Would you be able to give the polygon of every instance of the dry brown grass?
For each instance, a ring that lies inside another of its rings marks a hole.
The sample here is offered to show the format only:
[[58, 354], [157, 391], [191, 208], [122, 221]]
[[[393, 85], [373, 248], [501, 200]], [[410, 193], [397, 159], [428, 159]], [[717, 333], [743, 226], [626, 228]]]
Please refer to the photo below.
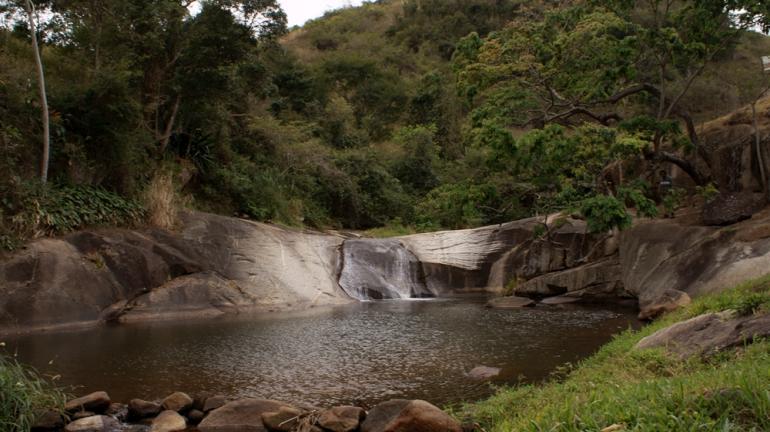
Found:
[[155, 175], [153, 179], [145, 191], [144, 196], [144, 202], [148, 215], [148, 223], [153, 226], [165, 229], [172, 229], [177, 225], [178, 207], [179, 200], [175, 189], [172, 175], [168, 173], [160, 173]]

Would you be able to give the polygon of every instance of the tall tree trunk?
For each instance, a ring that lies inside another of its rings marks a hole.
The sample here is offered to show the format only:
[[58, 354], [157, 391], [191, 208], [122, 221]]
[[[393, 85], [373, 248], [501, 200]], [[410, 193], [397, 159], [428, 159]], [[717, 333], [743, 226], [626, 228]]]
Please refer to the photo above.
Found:
[[757, 102], [756, 100], [751, 103], [753, 124], [755, 141], [755, 149], [756, 157], [760, 172], [760, 180], [762, 184], [762, 189], [766, 196], [770, 197], [770, 186], [768, 185], [768, 181], [765, 162], [761, 146], [761, 140], [758, 123], [756, 106]]
[[37, 28], [35, 20], [35, 10], [31, 0], [26, 0], [26, 8], [29, 24], [32, 44], [37, 70], [39, 89], [39, 94], [42, 112], [43, 132], [43, 146], [40, 167], [40, 176], [41, 182], [45, 184], [47, 182], [50, 151], [50, 134], [49, 113], [46, 90], [44, 73], [42, 61], [37, 39]]

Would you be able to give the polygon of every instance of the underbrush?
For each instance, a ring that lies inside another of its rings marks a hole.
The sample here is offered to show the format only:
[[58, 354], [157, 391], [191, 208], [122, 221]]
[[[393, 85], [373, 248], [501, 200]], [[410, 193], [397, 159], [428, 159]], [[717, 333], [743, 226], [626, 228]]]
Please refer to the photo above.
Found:
[[20, 432], [29, 430], [39, 414], [47, 410], [63, 408], [65, 395], [47, 383], [35, 372], [20, 365], [13, 360], [0, 355], [0, 431], [7, 432]]
[[145, 210], [140, 204], [100, 188], [83, 186], [45, 187], [38, 185], [20, 185], [4, 195], [0, 205], [0, 250], [12, 250], [24, 241], [35, 238], [62, 234], [90, 226], [130, 226], [141, 222], [145, 216]]
[[625, 331], [592, 357], [581, 363], [563, 380], [555, 379], [546, 385], [529, 385], [501, 390], [490, 399], [466, 407], [458, 414], [478, 422], [487, 431], [597, 431], [614, 426], [613, 431], [770, 431], [770, 341], [762, 341], [708, 358], [693, 358], [683, 362], [661, 350], [633, 350], [634, 346], [644, 337], [672, 324], [704, 313], [731, 310], [744, 314], [767, 312], [770, 307], [770, 277], [764, 277], [719, 294], [702, 297], [686, 308], [675, 312], [638, 331]]

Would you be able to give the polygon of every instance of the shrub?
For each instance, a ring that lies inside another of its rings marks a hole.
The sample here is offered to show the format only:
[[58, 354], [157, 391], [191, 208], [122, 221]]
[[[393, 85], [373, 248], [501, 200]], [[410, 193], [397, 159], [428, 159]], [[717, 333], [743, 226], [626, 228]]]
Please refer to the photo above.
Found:
[[110, 225], [109, 226], [136, 224], [143, 220], [145, 211], [138, 203], [97, 187], [80, 186], [70, 187], [43, 187], [36, 183], [22, 185], [13, 197], [3, 203], [6, 208], [6, 219], [10, 219], [14, 234], [22, 238], [34, 238], [42, 236], [62, 234], [88, 226]]

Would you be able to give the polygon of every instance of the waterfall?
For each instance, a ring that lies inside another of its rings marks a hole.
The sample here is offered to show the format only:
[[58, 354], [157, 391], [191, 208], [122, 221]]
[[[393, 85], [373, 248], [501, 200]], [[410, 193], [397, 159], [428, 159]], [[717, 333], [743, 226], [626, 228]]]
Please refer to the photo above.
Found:
[[430, 297], [434, 296], [426, 286], [421, 264], [415, 255], [408, 250], [400, 241], [392, 239], [359, 239], [347, 240], [343, 245], [343, 261], [339, 281], [340, 285], [350, 297], [361, 301], [387, 299], [404, 299]]

